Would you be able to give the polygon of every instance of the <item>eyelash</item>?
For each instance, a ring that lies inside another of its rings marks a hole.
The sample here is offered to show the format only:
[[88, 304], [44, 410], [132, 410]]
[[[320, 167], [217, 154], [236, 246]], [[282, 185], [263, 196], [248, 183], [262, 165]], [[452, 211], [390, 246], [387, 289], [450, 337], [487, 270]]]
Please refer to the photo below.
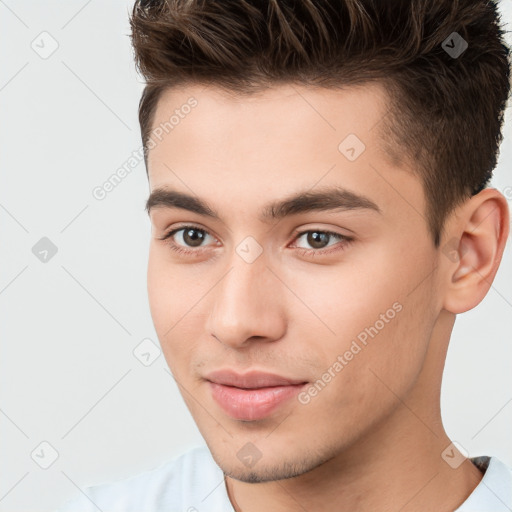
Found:
[[[300, 255], [313, 256], [317, 254], [324, 255], [339, 251], [343, 251], [354, 239], [350, 237], [332, 231], [315, 229], [311, 229], [295, 233], [294, 241], [296, 240], [305, 234], [315, 232], [325, 234], [340, 239], [341, 244], [336, 244], [329, 249], [312, 249], [296, 248]], [[164, 240], [170, 248], [177, 253], [187, 255], [197, 255], [203, 252], [207, 248], [203, 247], [197, 249], [186, 249], [176, 243], [171, 241], [173, 236], [180, 231], [191, 229], [210, 235], [210, 233], [204, 229], [191, 225], [185, 225], [170, 231], [159, 240]]]

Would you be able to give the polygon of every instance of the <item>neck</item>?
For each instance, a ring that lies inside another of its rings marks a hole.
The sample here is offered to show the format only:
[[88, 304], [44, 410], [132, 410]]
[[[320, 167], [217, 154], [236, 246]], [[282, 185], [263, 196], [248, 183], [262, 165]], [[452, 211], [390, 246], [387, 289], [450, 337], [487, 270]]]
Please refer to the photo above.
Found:
[[[275, 512], [295, 511], [299, 509], [320, 511], [340, 510], [386, 512], [429, 512], [454, 511], [464, 502], [481, 480], [482, 473], [467, 459], [455, 470], [440, 456], [452, 442], [443, 431], [432, 431], [404, 405], [399, 405], [394, 415], [372, 435], [372, 439], [362, 439], [347, 452], [336, 454], [333, 458], [309, 472], [298, 477], [283, 480], [252, 484], [226, 477], [226, 484], [229, 496], [236, 512], [253, 512], [269, 509]], [[406, 424], [410, 427], [415, 423], [414, 428], [403, 428]], [[457, 456], [456, 451], [447, 454]], [[404, 416], [410, 417], [406, 423]]]
[[[464, 502], [482, 479], [482, 473], [467, 459], [456, 468], [452, 467], [457, 460], [463, 460], [463, 455], [454, 448], [453, 452], [449, 449], [451, 442], [443, 428], [440, 412], [440, 383], [444, 364], [439, 366], [439, 360], [444, 361], [447, 346], [434, 336], [423, 369], [410, 393], [405, 397], [396, 397], [396, 406], [391, 413], [378, 424], [374, 425], [353, 444], [313, 470], [294, 478], [260, 483], [247, 483], [225, 476], [227, 491], [236, 512], [254, 512], [264, 510], [275, 512], [285, 512], [303, 510], [327, 511], [338, 510], [385, 512], [453, 512]], [[438, 374], [439, 387], [432, 386], [433, 375]]]

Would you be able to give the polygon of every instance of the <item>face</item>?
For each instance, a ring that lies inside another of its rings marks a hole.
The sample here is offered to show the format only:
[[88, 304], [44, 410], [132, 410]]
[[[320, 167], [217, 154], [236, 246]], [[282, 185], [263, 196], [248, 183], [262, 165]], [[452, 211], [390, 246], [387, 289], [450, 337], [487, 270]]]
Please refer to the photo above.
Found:
[[[338, 91], [283, 85], [253, 96], [236, 98], [211, 87], [195, 86], [167, 91], [159, 102], [153, 125], [155, 135], [148, 159], [152, 233], [148, 273], [148, 289], [152, 317], [165, 357], [188, 407], [214, 457], [224, 472], [239, 480], [251, 482], [285, 478], [305, 473], [362, 441], [397, 407], [395, 394], [405, 398], [415, 388], [428, 354], [429, 341], [439, 308], [434, 269], [436, 254], [424, 215], [426, 202], [420, 179], [409, 169], [394, 167], [381, 148], [378, 125], [386, 111], [386, 94], [377, 84]], [[260, 379], [231, 382], [212, 372], [228, 369], [242, 377], [264, 371], [287, 379], [287, 383]]]

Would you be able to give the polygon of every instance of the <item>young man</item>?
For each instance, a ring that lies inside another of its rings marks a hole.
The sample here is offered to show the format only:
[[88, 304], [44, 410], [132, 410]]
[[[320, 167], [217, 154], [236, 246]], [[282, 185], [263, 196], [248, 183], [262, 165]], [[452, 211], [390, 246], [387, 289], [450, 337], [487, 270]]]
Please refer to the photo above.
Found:
[[207, 445], [130, 479], [89, 488], [61, 511], [215, 512], [304, 511], [498, 512], [512, 509], [512, 472], [496, 457], [470, 458], [446, 436], [440, 413], [440, 389], [446, 353], [455, 317], [482, 302], [497, 272], [509, 232], [509, 211], [502, 193], [487, 187], [497, 160], [504, 111], [510, 88], [510, 62], [495, 2], [480, 0], [425, 0], [382, 2], [367, 0], [230, 0], [136, 1], [130, 21], [137, 64], [148, 83], [140, 103], [140, 121], [151, 193], [147, 205], [153, 227], [147, 282], [152, 316], [166, 360]]

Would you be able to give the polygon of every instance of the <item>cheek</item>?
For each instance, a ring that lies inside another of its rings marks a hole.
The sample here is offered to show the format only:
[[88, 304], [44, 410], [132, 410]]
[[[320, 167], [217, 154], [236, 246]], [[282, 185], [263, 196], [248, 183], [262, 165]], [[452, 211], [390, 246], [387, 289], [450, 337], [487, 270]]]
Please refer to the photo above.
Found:
[[198, 287], [198, 280], [192, 265], [177, 265], [172, 262], [165, 247], [152, 245], [149, 253], [147, 279], [149, 304], [156, 329], [160, 331], [165, 327], [165, 332], [184, 315], [191, 308], [194, 297], [194, 289]]
[[151, 247], [149, 257], [147, 279], [149, 305], [154, 326], [164, 352], [169, 351], [170, 340], [176, 339], [176, 334], [182, 326], [180, 320], [186, 314], [186, 310], [190, 308], [187, 297], [190, 287], [184, 283], [180, 272], [173, 271], [173, 267], [166, 262], [161, 249]]
[[173, 298], [177, 298], [173, 292], [176, 288], [170, 273], [166, 271], [165, 265], [162, 264], [162, 259], [158, 253], [159, 251], [152, 246], [149, 254], [147, 278], [148, 296], [149, 304], [153, 322], [159, 338], [165, 329], [169, 329], [171, 326], [169, 319], [168, 313], [174, 310]]
[[[399, 251], [381, 250], [366, 261], [361, 258], [354, 264], [341, 265], [335, 272], [331, 267], [316, 271], [314, 275], [295, 277], [293, 288], [318, 319], [309, 314], [313, 320], [301, 323], [303, 339], [317, 339], [317, 367], [335, 374], [337, 384], [325, 386], [332, 389], [326, 393], [325, 399], [332, 392], [332, 400], [340, 400], [356, 404], [361, 403], [378, 402], [384, 393], [391, 394], [386, 385], [393, 389], [405, 391], [414, 381], [421, 369], [426, 353], [430, 333], [435, 318], [431, 305], [433, 297], [429, 288], [433, 284], [424, 275], [431, 262], [424, 256], [411, 265], [412, 255], [401, 263]], [[313, 335], [314, 330], [323, 333], [321, 337]], [[297, 308], [296, 317], [300, 318]], [[380, 376], [385, 383], [379, 382]]]
[[405, 300], [402, 296], [400, 302], [402, 309], [389, 315], [387, 324], [376, 323], [380, 313], [386, 313], [389, 300], [366, 303], [365, 311], [355, 319], [348, 316], [334, 324], [340, 334], [322, 347], [323, 354], [322, 369], [316, 377], [314, 396], [302, 398], [306, 404], [299, 407], [300, 418], [296, 426], [298, 430], [304, 429], [304, 436], [313, 422], [319, 439], [334, 439], [333, 421], [336, 423], [336, 432], [343, 432], [347, 441], [362, 434], [370, 429], [400, 404], [398, 397], [404, 401], [417, 380], [422, 370], [428, 345], [429, 331], [427, 322], [418, 322], [418, 311], [423, 311], [424, 304], [416, 298]]
[[[385, 330], [397, 314], [393, 306], [397, 301], [403, 300], [402, 283], [404, 276], [399, 276], [392, 256], [383, 250], [379, 253], [375, 250], [370, 254], [359, 253], [336, 266], [318, 266], [309, 272], [292, 269], [284, 274], [284, 279], [299, 299], [289, 303], [294, 307], [293, 315], [298, 322], [308, 320], [308, 325], [312, 326], [316, 323], [317, 329], [321, 330], [323, 341], [334, 350], [343, 349], [345, 345], [350, 345], [350, 341], [365, 330], [377, 322], [379, 331]], [[388, 311], [384, 325], [379, 315], [385, 315]]]
[[147, 278], [148, 297], [152, 320], [167, 362], [175, 375], [179, 360], [183, 366], [185, 360], [197, 349], [196, 345], [201, 338], [205, 318], [199, 318], [201, 310], [201, 300], [211, 285], [202, 285], [201, 278], [194, 269], [192, 265], [175, 265], [170, 262], [165, 249], [152, 247], [149, 254]]

